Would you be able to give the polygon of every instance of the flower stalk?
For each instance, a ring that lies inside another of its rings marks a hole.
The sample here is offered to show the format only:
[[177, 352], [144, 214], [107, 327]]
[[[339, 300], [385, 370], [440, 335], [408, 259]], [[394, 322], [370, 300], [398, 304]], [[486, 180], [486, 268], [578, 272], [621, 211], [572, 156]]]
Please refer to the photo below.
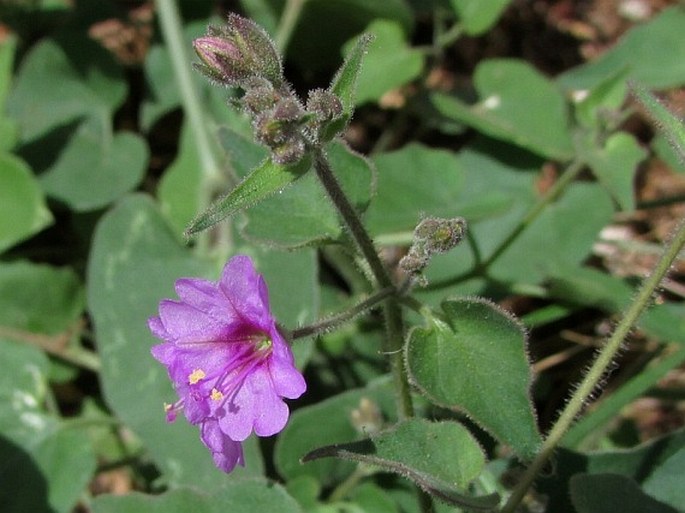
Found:
[[386, 287], [349, 309], [336, 315], [322, 319], [317, 322], [310, 325], [297, 328], [290, 333], [290, 339], [294, 340], [306, 337], [325, 333], [351, 320], [357, 316], [368, 311], [390, 296], [395, 293], [394, 287]]
[[599, 383], [619, 351], [624, 340], [640, 316], [649, 305], [655, 291], [685, 244], [685, 221], [684, 219], [652, 272], [644, 281], [633, 301], [604, 347], [599, 352], [594, 362], [574, 393], [543, 443], [541, 449], [517, 485], [501, 513], [512, 513], [521, 501], [538, 474], [547, 462], [592, 393]]
[[315, 169], [318, 177], [329, 197], [341, 216], [348, 231], [357, 244], [361, 252], [367, 261], [379, 287], [392, 288], [395, 292], [385, 300], [384, 311], [386, 326], [386, 337], [384, 342], [383, 351], [389, 358], [397, 397], [398, 411], [400, 419], [414, 416], [413, 404], [402, 352], [404, 337], [404, 329], [401, 309], [396, 296], [397, 292], [393, 283], [357, 213], [345, 194], [333, 173], [329, 164], [322, 150], [317, 147], [314, 157]]

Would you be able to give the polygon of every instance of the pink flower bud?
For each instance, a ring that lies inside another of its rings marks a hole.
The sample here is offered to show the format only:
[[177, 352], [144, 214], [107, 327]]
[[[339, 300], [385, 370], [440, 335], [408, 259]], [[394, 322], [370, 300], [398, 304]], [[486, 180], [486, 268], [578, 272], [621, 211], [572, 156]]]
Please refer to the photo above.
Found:
[[280, 57], [274, 45], [266, 32], [252, 21], [235, 14], [231, 14], [225, 27], [217, 28], [210, 27], [206, 36], [196, 39], [193, 43], [194, 48], [202, 62], [196, 67], [210, 78], [226, 85], [244, 87], [246, 82], [256, 78], [265, 79], [275, 87], [279, 87], [282, 82], [282, 67]]

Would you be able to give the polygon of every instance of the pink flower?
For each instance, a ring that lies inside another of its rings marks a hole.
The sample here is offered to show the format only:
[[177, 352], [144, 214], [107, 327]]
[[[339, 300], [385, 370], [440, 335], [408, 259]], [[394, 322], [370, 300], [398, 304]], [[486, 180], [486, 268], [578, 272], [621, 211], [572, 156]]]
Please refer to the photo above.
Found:
[[200, 426], [200, 435], [203, 443], [211, 450], [216, 466], [229, 473], [237, 464], [244, 465], [241, 443], [254, 431], [259, 436], [270, 436], [282, 430], [288, 420], [289, 410], [282, 398], [295, 399], [306, 390], [305, 380], [295, 367], [290, 348], [279, 332], [269, 309], [267, 286], [262, 276], [257, 273], [250, 258], [246, 256], [234, 256], [225, 266], [220, 280], [216, 283], [201, 279], [185, 278], [177, 280], [175, 288], [181, 301], [161, 300], [158, 316], [150, 318], [148, 324], [152, 333], [164, 342], [152, 348], [152, 355], [166, 367], [180, 399], [172, 405], [166, 405], [167, 419], [173, 422], [178, 411], [183, 410], [189, 422]]

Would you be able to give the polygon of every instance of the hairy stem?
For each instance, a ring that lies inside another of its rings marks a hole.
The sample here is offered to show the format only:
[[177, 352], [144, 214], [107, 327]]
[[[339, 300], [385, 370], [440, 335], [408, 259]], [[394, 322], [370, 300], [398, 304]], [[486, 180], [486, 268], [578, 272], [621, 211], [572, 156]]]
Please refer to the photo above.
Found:
[[[208, 123], [195, 86], [191, 74], [190, 60], [186, 50], [180, 17], [175, 0], [155, 0], [159, 17], [162, 34], [170, 56], [175, 79], [181, 95], [181, 103], [191, 129], [199, 155], [202, 178], [199, 190], [199, 211], [204, 211], [211, 203], [217, 191], [222, 188], [224, 181], [220, 166], [216, 158], [208, 128]], [[207, 251], [209, 243], [208, 234], [198, 236], [198, 246], [201, 251]]]
[[369, 264], [371, 271], [379, 285], [384, 288], [393, 286], [392, 282], [385, 267], [379, 257], [372, 241], [362, 223], [355, 209], [349, 201], [332, 171], [327, 159], [321, 150], [315, 150], [315, 169], [318, 177], [332, 202], [342, 218], [350, 234]]
[[685, 220], [683, 220], [676, 233], [651, 274], [646, 277], [632, 303], [617, 326], [614, 332], [605, 345], [599, 352], [593, 364], [574, 393], [543, 443], [540, 451], [517, 485], [501, 513], [512, 513], [523, 498], [539, 472], [546, 463], [582, 408], [586, 401], [598, 384], [619, 350], [622, 343], [640, 316], [650, 303], [652, 296], [678, 254], [685, 244]]
[[395, 292], [394, 287], [386, 287], [363, 301], [355, 305], [351, 308], [336, 315], [322, 319], [317, 322], [310, 325], [294, 329], [290, 334], [292, 340], [326, 332], [338, 326], [371, 309], [379, 303], [387, 298]]
[[[333, 173], [327, 159], [321, 149], [316, 149], [314, 154], [316, 174], [333, 204], [342, 218], [346, 228], [368, 263], [379, 287], [396, 290], [386, 269], [379, 257], [372, 241], [361, 221], [355, 209], [349, 201]], [[390, 360], [397, 398], [399, 417], [404, 418], [413, 416], [413, 405], [402, 353], [404, 334], [404, 329], [401, 309], [394, 293], [385, 300], [384, 312], [386, 325], [386, 337], [384, 343], [383, 350]]]

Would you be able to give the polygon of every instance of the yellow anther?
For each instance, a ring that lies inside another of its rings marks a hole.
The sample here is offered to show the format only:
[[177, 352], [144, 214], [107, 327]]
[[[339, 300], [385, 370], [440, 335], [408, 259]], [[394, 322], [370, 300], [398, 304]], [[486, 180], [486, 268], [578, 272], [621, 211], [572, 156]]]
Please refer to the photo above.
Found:
[[165, 402], [163, 406], [164, 406], [164, 410], [165, 412], [169, 412], [173, 407], [173, 404], [167, 403]]
[[189, 384], [193, 385], [204, 379], [206, 375], [204, 371], [201, 369], [194, 369], [190, 375], [189, 373], [188, 380]]
[[211, 392], [210, 398], [215, 401], [219, 401], [223, 399], [224, 395], [223, 393], [215, 388], [213, 388]]

